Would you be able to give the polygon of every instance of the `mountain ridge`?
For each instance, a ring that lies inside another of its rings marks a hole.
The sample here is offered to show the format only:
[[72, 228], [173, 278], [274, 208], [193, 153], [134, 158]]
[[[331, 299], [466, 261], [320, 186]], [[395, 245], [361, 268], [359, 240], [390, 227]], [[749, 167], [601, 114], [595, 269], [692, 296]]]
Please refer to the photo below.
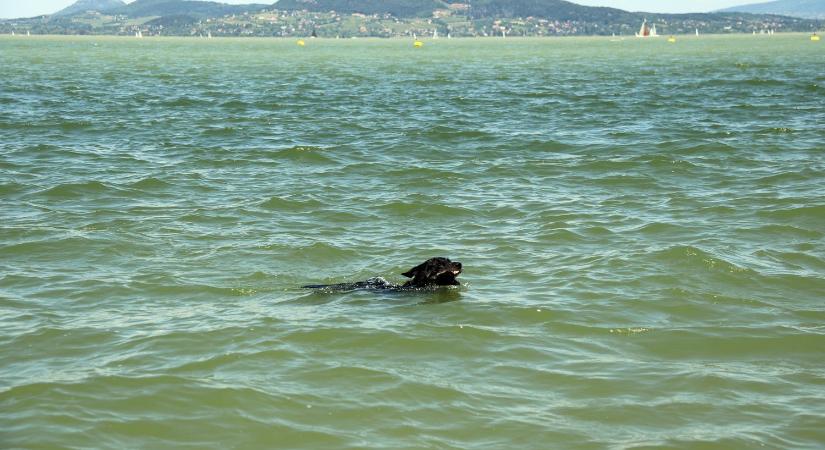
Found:
[[719, 12], [742, 12], [760, 14], [774, 14], [811, 19], [825, 19], [825, 1], [821, 0], [778, 0], [765, 3], [754, 3], [737, 6], [720, 10]]
[[122, 14], [132, 17], [158, 16], [158, 17], [183, 15], [200, 18], [213, 17], [236, 14], [273, 7], [273, 5], [261, 4], [253, 4], [233, 5], [211, 1], [167, 0], [137, 0], [106, 12]]
[[55, 16], [65, 16], [92, 11], [104, 12], [122, 7], [127, 4], [121, 0], [79, 0], [71, 5], [53, 14]]

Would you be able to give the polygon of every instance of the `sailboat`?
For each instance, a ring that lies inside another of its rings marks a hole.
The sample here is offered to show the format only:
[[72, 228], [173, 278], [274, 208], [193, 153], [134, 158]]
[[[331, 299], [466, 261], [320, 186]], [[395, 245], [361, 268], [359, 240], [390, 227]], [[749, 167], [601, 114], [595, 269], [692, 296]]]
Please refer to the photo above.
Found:
[[647, 24], [646, 19], [645, 19], [640, 29], [636, 34], [636, 37], [644, 38], [651, 37], [659, 37], [654, 23], [651, 28]]
[[646, 19], [645, 19], [642, 24], [640, 30], [636, 33], [636, 37], [649, 37], [650, 35], [650, 28], [647, 26]]

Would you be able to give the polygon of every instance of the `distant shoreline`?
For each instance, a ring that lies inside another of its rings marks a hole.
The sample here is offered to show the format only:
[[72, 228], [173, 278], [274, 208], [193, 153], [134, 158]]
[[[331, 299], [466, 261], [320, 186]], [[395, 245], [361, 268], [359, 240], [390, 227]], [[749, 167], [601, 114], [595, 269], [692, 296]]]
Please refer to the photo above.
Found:
[[[36, 34], [26, 35], [2, 33], [0, 38], [26, 39], [33, 38], [79, 38], [83, 39], [104, 38], [112, 38], [130, 40], [182, 39], [191, 40], [265, 40], [294, 42], [298, 40], [303, 40], [307, 42], [320, 41], [413, 41], [417, 38], [403, 36], [381, 37], [371, 36], [342, 38], [298, 36], [289, 37], [279, 36], [214, 36], [210, 38], [202, 36], [158, 35], [145, 35], [140, 38], [134, 36], [113, 34]], [[508, 36], [504, 38], [497, 36], [461, 36], [450, 38], [441, 37], [436, 39], [429, 37], [420, 37], [416, 39], [425, 42], [442, 42], [454, 40], [482, 40], [497, 41], [522, 40], [590, 39], [648, 41], [666, 41], [669, 36], [694, 39], [699, 38], [750, 37], [763, 38], [797, 36], [810, 36], [812, 32], [791, 31], [793, 32], [777, 32], [772, 35], [764, 34], [734, 33], [727, 33], [701, 34], [697, 36], [693, 34], [668, 34], [650, 38], [642, 38], [632, 35], [618, 35], [614, 36], [596, 35], [550, 36]]]

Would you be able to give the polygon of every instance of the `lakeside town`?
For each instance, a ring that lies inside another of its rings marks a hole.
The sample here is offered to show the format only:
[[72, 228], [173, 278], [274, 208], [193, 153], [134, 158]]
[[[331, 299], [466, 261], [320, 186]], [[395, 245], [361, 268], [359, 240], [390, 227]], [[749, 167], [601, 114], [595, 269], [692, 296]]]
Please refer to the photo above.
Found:
[[[452, 3], [446, 8], [433, 10], [429, 17], [401, 17], [391, 14], [367, 14], [355, 12], [262, 9], [212, 17], [183, 14], [135, 16], [89, 10], [68, 16], [44, 16], [32, 18], [0, 21], [0, 34], [122, 35], [159, 36], [306, 37], [313, 36], [331, 38], [378, 37], [382, 38], [423, 36], [450, 37], [570, 36], [597, 35], [634, 36], [640, 25], [634, 15], [628, 15], [623, 22], [606, 17], [597, 17], [586, 20], [575, 20], [546, 17], [478, 17], [470, 14], [470, 4]], [[660, 34], [692, 34], [697, 31], [704, 34], [745, 33], [801, 32], [816, 31], [820, 24], [816, 21], [781, 16], [728, 13], [724, 14], [696, 14], [662, 15], [652, 14], [644, 19], [658, 28]]]

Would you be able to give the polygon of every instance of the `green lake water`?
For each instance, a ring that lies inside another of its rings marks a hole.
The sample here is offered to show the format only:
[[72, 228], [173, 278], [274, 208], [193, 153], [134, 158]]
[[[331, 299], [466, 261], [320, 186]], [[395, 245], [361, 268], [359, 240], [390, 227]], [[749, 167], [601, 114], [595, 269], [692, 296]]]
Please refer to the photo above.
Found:
[[[292, 40], [0, 36], [0, 448], [200, 449], [204, 448], [431, 449], [823, 449], [825, 443], [825, 47], [802, 34], [645, 40], [600, 38], [427, 40], [419, 50], [406, 40], [310, 40], [301, 48]], [[378, 276], [402, 283], [401, 273], [433, 255], [462, 261], [461, 288], [421, 292], [315, 292], [299, 288], [305, 284], [356, 281]]]

